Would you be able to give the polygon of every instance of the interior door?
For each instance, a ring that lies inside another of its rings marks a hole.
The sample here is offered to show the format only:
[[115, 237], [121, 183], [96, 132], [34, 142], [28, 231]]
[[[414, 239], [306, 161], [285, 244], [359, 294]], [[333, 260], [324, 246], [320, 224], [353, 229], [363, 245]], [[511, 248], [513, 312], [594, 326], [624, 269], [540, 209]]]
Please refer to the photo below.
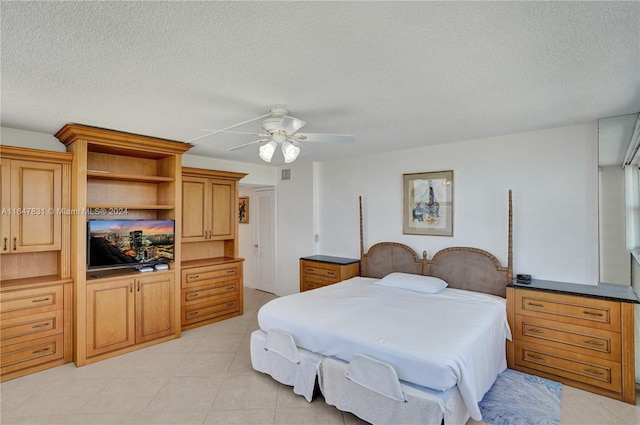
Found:
[[254, 212], [258, 212], [253, 216], [256, 223], [254, 229], [255, 233], [254, 242], [254, 277], [253, 281], [257, 289], [276, 294], [276, 254], [275, 233], [276, 229], [275, 192], [274, 188], [254, 190], [255, 208]]

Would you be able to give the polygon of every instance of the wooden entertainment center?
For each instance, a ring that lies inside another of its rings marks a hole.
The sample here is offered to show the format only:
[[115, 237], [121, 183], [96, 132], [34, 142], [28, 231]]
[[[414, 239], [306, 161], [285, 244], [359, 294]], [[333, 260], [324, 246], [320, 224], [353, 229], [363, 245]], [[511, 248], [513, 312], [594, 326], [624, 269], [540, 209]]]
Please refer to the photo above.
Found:
[[[238, 258], [238, 181], [247, 174], [182, 167], [182, 154], [191, 148], [190, 144], [69, 123], [54, 135], [66, 146], [66, 153], [0, 145], [2, 199], [0, 293], [2, 326], [1, 379], [6, 380], [72, 361], [81, 366], [179, 337], [181, 331], [243, 314], [243, 259]], [[174, 225], [173, 240], [163, 252], [163, 258], [173, 255], [172, 261], [145, 273], [130, 267], [90, 268], [88, 264], [88, 222], [94, 220], [132, 219], [150, 221], [164, 220]]]

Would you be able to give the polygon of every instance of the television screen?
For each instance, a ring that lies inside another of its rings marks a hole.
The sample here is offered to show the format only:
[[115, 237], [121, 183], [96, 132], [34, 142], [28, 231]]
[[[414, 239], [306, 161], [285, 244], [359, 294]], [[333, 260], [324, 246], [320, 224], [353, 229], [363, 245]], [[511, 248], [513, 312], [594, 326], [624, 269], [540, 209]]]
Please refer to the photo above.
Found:
[[119, 220], [88, 220], [88, 268], [124, 267], [128, 266], [133, 267], [144, 266], [172, 262], [174, 257], [174, 220], [132, 220], [123, 219]]

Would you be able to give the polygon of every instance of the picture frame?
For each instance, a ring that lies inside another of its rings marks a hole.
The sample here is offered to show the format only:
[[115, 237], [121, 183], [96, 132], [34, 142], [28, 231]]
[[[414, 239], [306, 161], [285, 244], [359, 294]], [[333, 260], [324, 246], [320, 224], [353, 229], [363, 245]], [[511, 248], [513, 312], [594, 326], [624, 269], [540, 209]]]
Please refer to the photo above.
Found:
[[246, 197], [239, 197], [239, 211], [238, 209], [239, 215], [239, 223], [249, 224], [249, 197], [245, 196]]
[[453, 236], [453, 213], [454, 209], [453, 186], [453, 170], [403, 174], [403, 234], [438, 236]]

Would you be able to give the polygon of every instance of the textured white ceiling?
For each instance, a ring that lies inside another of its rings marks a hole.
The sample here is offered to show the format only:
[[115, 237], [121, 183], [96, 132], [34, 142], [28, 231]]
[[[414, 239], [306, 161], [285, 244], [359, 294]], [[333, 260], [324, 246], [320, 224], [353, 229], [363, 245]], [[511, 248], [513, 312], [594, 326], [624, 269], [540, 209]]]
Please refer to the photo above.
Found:
[[[68, 121], [181, 141], [199, 137], [201, 129], [219, 129], [266, 113], [273, 107], [287, 107], [291, 115], [308, 122], [301, 132], [354, 134], [358, 141], [353, 145], [304, 143], [298, 161], [325, 160], [527, 131], [591, 121], [603, 117], [633, 113], [640, 110], [640, 2], [117, 2], [1, 2], [1, 126], [53, 134]], [[227, 148], [256, 139], [251, 136], [220, 134], [200, 140], [189, 153], [262, 164], [255, 146], [227, 153]], [[258, 121], [239, 130], [258, 131]], [[272, 164], [282, 164], [282, 156], [276, 155]]]

